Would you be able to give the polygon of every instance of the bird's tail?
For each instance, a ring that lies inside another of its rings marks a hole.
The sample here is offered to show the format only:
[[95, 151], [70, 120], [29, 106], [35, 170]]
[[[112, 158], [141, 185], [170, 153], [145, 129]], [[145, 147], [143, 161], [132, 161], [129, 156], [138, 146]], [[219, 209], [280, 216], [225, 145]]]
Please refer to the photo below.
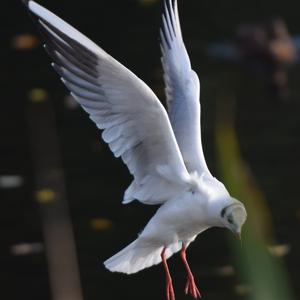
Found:
[[[139, 271], [157, 264], [161, 262], [161, 254], [163, 246], [159, 247], [150, 245], [144, 242], [137, 239], [119, 252], [104, 262], [106, 268], [113, 272], [119, 272], [129, 274], [135, 273]], [[168, 247], [166, 251], [166, 258], [170, 257], [175, 252], [179, 251], [181, 246], [179, 242]]]

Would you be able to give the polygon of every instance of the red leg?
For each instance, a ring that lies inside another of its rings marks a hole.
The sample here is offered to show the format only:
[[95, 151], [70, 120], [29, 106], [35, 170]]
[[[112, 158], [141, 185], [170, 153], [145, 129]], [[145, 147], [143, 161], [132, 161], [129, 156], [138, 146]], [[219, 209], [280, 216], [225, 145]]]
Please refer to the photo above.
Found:
[[197, 299], [198, 297], [201, 298], [201, 296], [200, 292], [197, 287], [195, 283], [193, 274], [192, 274], [191, 270], [187, 261], [186, 254], [186, 249], [184, 245], [182, 245], [182, 250], [181, 248], [180, 255], [181, 257], [187, 272], [187, 282], [185, 288], [185, 294], [189, 294], [188, 293], [194, 298]]
[[172, 283], [172, 280], [167, 263], [167, 262], [165, 254], [166, 248], [164, 247], [161, 253], [161, 256], [162, 260], [166, 275], [166, 288], [167, 300], [175, 300], [175, 295]]

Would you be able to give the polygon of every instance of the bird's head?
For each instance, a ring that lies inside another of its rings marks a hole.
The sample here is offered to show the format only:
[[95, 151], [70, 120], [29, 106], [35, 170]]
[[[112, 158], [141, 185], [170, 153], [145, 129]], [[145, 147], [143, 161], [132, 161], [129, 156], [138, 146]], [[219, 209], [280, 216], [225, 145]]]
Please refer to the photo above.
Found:
[[241, 234], [241, 230], [243, 225], [245, 222], [247, 217], [247, 213], [245, 208], [243, 204], [239, 201], [233, 198], [231, 198], [231, 203], [222, 208], [220, 215], [224, 226], [229, 229], [240, 238]]

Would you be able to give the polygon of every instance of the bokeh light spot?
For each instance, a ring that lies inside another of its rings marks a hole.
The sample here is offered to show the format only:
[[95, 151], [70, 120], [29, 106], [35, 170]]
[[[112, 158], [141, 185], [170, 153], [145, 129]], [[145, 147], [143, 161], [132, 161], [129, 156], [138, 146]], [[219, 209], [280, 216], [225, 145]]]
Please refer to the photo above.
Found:
[[46, 189], [43, 189], [36, 191], [36, 201], [42, 204], [46, 204], [55, 201], [56, 197], [56, 193], [51, 189], [44, 188]]
[[111, 220], [104, 218], [94, 218], [89, 221], [90, 228], [96, 231], [105, 231], [111, 229], [113, 225], [113, 222]]
[[268, 247], [270, 254], [276, 257], [282, 257], [287, 255], [290, 251], [290, 245], [286, 244], [280, 244], [276, 245], [273, 245]]
[[226, 266], [222, 266], [216, 269], [216, 275], [223, 277], [226, 277], [234, 275], [235, 273], [234, 267], [231, 265], [224, 265]]
[[251, 291], [251, 287], [248, 285], [242, 284], [237, 285], [235, 286], [235, 290], [236, 294], [240, 295], [243, 296], [241, 295], [246, 295], [250, 293]]
[[21, 51], [25, 51], [33, 49], [37, 47], [40, 43], [39, 39], [34, 35], [30, 34], [19, 34], [12, 39], [11, 44], [13, 48]]
[[30, 90], [28, 94], [28, 99], [29, 97], [30, 101], [38, 103], [39, 102], [43, 102], [47, 100], [48, 98], [48, 92], [45, 90], [41, 88], [34, 88]]
[[7, 189], [20, 187], [23, 183], [24, 182], [24, 178], [22, 176], [18, 175], [1, 175], [0, 178], [0, 188]]
[[12, 255], [19, 256], [27, 255], [36, 254], [43, 252], [44, 248], [44, 245], [41, 243], [20, 243], [18, 244], [12, 245], [10, 249], [10, 252]]

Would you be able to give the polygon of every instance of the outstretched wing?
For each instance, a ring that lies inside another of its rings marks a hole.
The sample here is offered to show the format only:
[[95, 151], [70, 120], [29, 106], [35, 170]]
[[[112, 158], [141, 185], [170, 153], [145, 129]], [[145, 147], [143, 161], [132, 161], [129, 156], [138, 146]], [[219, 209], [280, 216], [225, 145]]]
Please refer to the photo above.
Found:
[[171, 0], [165, 0], [164, 5], [164, 13], [162, 17], [162, 26], [160, 34], [161, 38], [161, 43], [162, 61], [164, 72], [164, 77], [166, 88], [166, 93], [169, 112], [169, 117], [181, 152], [188, 171], [191, 172], [197, 171], [199, 175], [205, 171], [209, 172], [205, 160], [202, 148], [200, 122], [200, 84], [197, 74], [191, 68], [190, 60], [183, 41], [182, 37], [177, 4], [177, 0], [172, 5]]
[[45, 48], [54, 61], [52, 65], [59, 74], [62, 80], [73, 96], [94, 121], [98, 128], [103, 130], [102, 137], [116, 157], [121, 157], [135, 179], [125, 193], [124, 202], [126, 203], [136, 199], [148, 204], [155, 204], [164, 202], [178, 192], [179, 186], [185, 182], [189, 176], [185, 166], [167, 115], [166, 111], [152, 91], [145, 83], [90, 40], [68, 24], [46, 9], [33, 1], [27, 1], [27, 7], [38, 18], [37, 22], [46, 42]]

